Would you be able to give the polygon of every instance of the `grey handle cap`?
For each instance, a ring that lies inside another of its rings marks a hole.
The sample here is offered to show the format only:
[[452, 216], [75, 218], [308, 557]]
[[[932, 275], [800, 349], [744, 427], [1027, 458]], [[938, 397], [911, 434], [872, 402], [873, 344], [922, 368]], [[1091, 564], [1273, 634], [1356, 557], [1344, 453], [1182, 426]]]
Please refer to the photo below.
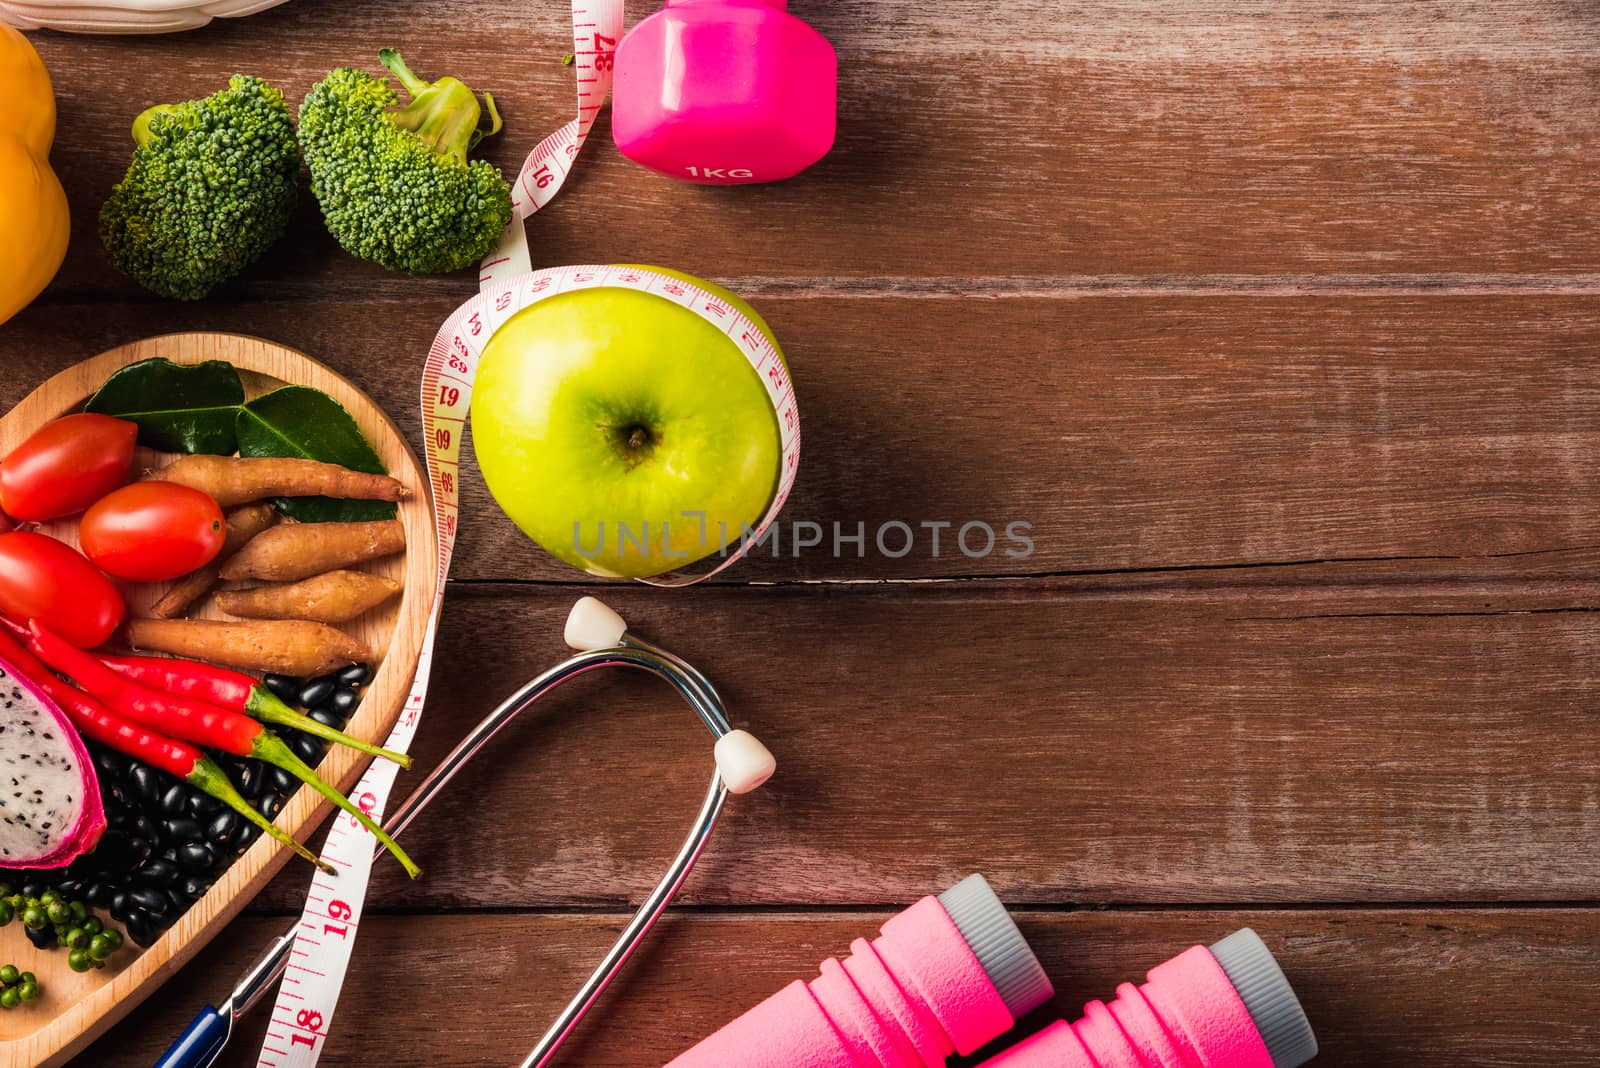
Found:
[[1209, 947], [1248, 1010], [1268, 1050], [1275, 1068], [1298, 1068], [1317, 1055], [1318, 1045], [1303, 1008], [1272, 953], [1253, 930], [1246, 928], [1237, 931]]
[[1042, 967], [1003, 905], [982, 875], [973, 874], [943, 893], [938, 898], [999, 994], [1015, 1021], [1053, 997], [1053, 989]]

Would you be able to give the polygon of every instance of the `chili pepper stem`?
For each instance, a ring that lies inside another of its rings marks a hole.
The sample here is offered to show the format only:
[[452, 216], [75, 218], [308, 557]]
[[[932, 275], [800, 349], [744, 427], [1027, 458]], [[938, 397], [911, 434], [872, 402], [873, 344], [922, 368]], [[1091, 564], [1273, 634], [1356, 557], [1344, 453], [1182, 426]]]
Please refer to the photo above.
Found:
[[412, 879], [419, 878], [421, 870], [388, 833], [337, 790], [320, 778], [315, 771], [301, 760], [273, 733], [264, 729], [253, 741], [251, 756], [287, 770], [349, 814], [362, 826], [375, 836], [404, 868]]
[[326, 873], [336, 876], [337, 870], [332, 865], [322, 860], [252, 806], [238, 792], [223, 770], [207, 757], [196, 761], [193, 769], [186, 778], [188, 782], [226, 804], [274, 839], [285, 845]]
[[317, 721], [292, 709], [264, 687], [256, 686], [252, 690], [244, 708], [245, 713], [263, 723], [293, 728], [330, 742], [338, 743], [370, 755], [387, 759], [406, 769], [411, 767], [411, 756], [368, 743]]

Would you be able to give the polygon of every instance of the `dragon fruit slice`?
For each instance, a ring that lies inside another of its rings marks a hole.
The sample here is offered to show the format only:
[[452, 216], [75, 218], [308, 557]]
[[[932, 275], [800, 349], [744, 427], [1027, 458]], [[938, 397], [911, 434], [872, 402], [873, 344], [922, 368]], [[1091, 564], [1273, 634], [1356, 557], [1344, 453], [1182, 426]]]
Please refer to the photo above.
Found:
[[95, 768], [79, 736], [57, 704], [7, 661], [0, 660], [0, 868], [52, 868], [64, 866], [96, 845], [107, 826]]

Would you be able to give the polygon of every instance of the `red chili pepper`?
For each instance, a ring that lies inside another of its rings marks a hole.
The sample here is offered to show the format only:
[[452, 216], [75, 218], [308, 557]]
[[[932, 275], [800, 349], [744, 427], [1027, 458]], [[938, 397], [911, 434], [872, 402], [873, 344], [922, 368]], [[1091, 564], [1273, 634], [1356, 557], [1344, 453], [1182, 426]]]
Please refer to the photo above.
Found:
[[163, 736], [116, 716], [96, 699], [60, 679], [11, 636], [0, 631], [0, 658], [39, 685], [63, 710], [78, 732], [104, 745], [182, 779], [230, 807], [271, 836], [332, 875], [336, 871], [268, 819], [240, 795], [224, 771], [196, 747]]
[[182, 740], [241, 756], [254, 757], [290, 772], [352, 816], [358, 823], [378, 838], [413, 879], [420, 875], [420, 868], [375, 821], [317, 775], [274, 734], [244, 715], [195, 699], [155, 691], [119, 676], [95, 657], [71, 645], [35, 620], [30, 620], [29, 646], [40, 659], [129, 719]]
[[39, 658], [74, 681], [79, 686], [134, 721], [178, 739], [239, 756], [256, 756], [257, 741], [266, 730], [261, 724], [242, 715], [201, 701], [162, 693], [123, 679], [95, 658], [51, 632], [37, 620], [30, 620], [30, 647]]
[[170, 657], [126, 656], [98, 654], [99, 661], [119, 675], [148, 688], [204, 701], [251, 717], [262, 722], [296, 729], [331, 742], [342, 744], [373, 756], [381, 756], [409, 769], [411, 762], [410, 756], [370, 744], [295, 711], [250, 676], [223, 667]]

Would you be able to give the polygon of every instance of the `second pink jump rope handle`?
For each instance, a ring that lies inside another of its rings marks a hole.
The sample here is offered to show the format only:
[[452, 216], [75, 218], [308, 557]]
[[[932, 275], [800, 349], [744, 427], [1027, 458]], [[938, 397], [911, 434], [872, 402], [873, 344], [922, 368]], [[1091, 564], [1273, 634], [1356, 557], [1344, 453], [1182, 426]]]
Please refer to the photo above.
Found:
[[1317, 1043], [1296, 995], [1269, 950], [1253, 931], [1243, 928], [1208, 948], [1198, 945], [1149, 971], [1145, 985], [1122, 984], [1113, 1003], [1091, 1002], [1078, 1022], [1058, 1021], [1006, 1052], [983, 1063], [982, 1068], [1297, 1068], [1317, 1055]]
[[855, 940], [850, 958], [823, 961], [819, 977], [808, 983], [797, 980], [670, 1063], [667, 1068], [941, 1068], [949, 1055], [970, 1053], [1011, 1028], [1016, 1020], [1051, 997], [1051, 985], [1009, 915], [981, 875], [973, 875], [938, 897], [926, 897], [885, 923], [875, 941]]

